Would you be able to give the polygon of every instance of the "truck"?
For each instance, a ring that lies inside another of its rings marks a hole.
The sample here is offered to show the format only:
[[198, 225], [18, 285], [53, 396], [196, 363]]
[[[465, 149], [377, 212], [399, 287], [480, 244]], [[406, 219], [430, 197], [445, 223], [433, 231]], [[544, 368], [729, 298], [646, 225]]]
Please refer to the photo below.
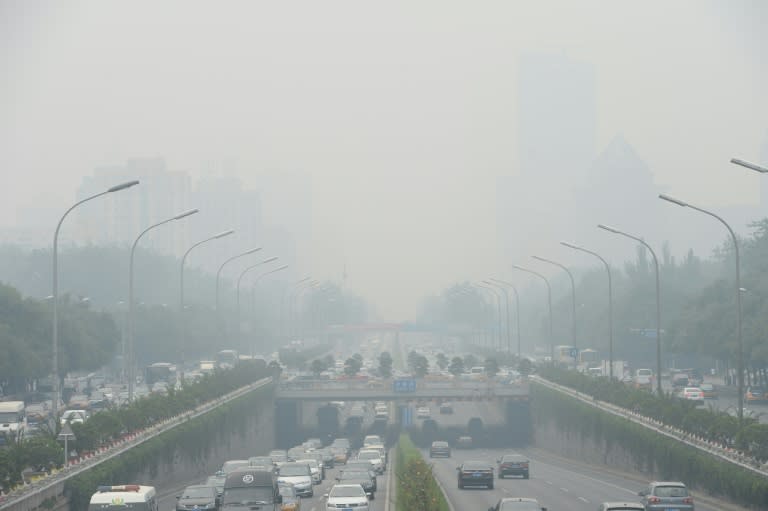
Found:
[[12, 440], [23, 438], [26, 432], [27, 423], [25, 405], [24, 401], [6, 401], [0, 403], [0, 445], [8, 445]]
[[[629, 367], [627, 362], [622, 360], [613, 360], [613, 377], [621, 381], [630, 375]], [[596, 376], [609, 377], [611, 373], [610, 369], [611, 365], [609, 360], [602, 360], [597, 367], [589, 369], [588, 372], [591, 376]]]

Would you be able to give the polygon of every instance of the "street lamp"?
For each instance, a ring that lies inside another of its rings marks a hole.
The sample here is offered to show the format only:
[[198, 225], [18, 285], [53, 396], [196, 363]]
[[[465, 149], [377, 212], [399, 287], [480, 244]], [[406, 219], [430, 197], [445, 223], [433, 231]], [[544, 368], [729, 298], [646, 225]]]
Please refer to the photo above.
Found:
[[[262, 273], [255, 277], [252, 284], [252, 298], [253, 302], [252, 306], [253, 308], [251, 316], [255, 318], [255, 308], [256, 310], [255, 302], [256, 286], [259, 280], [271, 274], [287, 269], [289, 266], [286, 264], [271, 270]], [[276, 256], [273, 260], [277, 260]], [[255, 334], [254, 339], [255, 341]]]
[[226, 264], [239, 258], [256, 252], [261, 250], [261, 247], [255, 247], [236, 255], [229, 258], [222, 263], [219, 268], [216, 275], [216, 300], [215, 305], [216, 313], [219, 314], [219, 298], [220, 280], [221, 274]]
[[554, 365], [555, 361], [554, 344], [553, 327], [551, 286], [547, 278], [543, 275], [535, 271], [516, 265], [512, 265], [513, 268], [532, 274], [542, 279], [545, 283], [547, 288], [549, 319], [549, 336], [551, 356], [551, 363]]
[[619, 230], [615, 228], [598, 223], [598, 227], [612, 233], [624, 236], [640, 243], [650, 252], [654, 262], [656, 299], [656, 354], [657, 376], [657, 391], [660, 396], [663, 395], [661, 384], [661, 373], [662, 369], [661, 350], [661, 318], [660, 295], [660, 288], [659, 265], [657, 255], [650, 245], [641, 238]]
[[53, 415], [57, 416], [59, 400], [61, 396], [60, 385], [58, 346], [58, 237], [61, 226], [68, 214], [78, 206], [84, 203], [107, 194], [124, 190], [139, 184], [139, 180], [133, 180], [112, 187], [104, 191], [88, 197], [77, 202], [68, 209], [60, 219], [55, 230], [53, 242], [53, 279], [52, 286], [53, 290], [52, 295], [53, 304], [52, 327], [52, 370], [54, 382], [53, 383], [54, 394], [53, 399]]
[[273, 256], [253, 265], [246, 267], [241, 273], [237, 281], [236, 288], [236, 303], [237, 309], [238, 327], [239, 330], [240, 326], [240, 319], [241, 315], [240, 298], [240, 293], [241, 283], [244, 276], [250, 271], [262, 265], [272, 262], [276, 261], [279, 257]]
[[298, 286], [290, 296], [289, 307], [289, 314], [293, 328], [292, 335], [296, 338], [300, 337], [302, 333], [302, 325], [299, 325], [297, 308], [302, 294], [309, 289], [316, 288], [321, 285], [319, 280], [311, 280], [302, 285]]
[[495, 278], [489, 279], [500, 284], [504, 286], [512, 289], [515, 295], [516, 299], [516, 318], [517, 340], [517, 351], [518, 359], [522, 358], [521, 357], [521, 345], [520, 322], [520, 305], [519, 294], [517, 288], [511, 283]]
[[311, 280], [311, 276], [307, 276], [297, 281], [286, 287], [281, 303], [282, 307], [283, 333], [286, 339], [290, 339], [291, 335], [290, 326], [291, 317], [290, 319], [290, 301], [293, 290], [302, 285], [304, 285]]
[[502, 291], [504, 295], [505, 300], [506, 320], [506, 329], [507, 351], [508, 354], [511, 353], [511, 334], [509, 304], [509, 295], [508, 291], [506, 287], [498, 283], [493, 281], [493, 279], [482, 280], [482, 282], [490, 286], [492, 286]]
[[180, 318], [181, 338], [182, 336], [180, 349], [182, 350], [181, 357], [182, 364], [184, 362], [184, 330], [185, 326], [184, 315], [184, 293], [185, 289], [184, 284], [184, 270], [186, 258], [193, 249], [205, 243], [225, 237], [234, 233], [234, 230], [230, 229], [198, 242], [192, 245], [183, 255], [180, 265], [180, 295], [179, 299], [180, 309]]
[[129, 271], [128, 316], [128, 342], [129, 346], [128, 351], [127, 362], [124, 358], [123, 364], [127, 363], [128, 383], [128, 399], [130, 403], [133, 399], [133, 393], [135, 380], [134, 373], [134, 319], [133, 315], [134, 301], [133, 295], [134, 283], [134, 264], [135, 250], [142, 237], [151, 230], [168, 223], [179, 220], [199, 212], [199, 209], [192, 209], [152, 225], [148, 227], [140, 233], [133, 243], [130, 254]]
[[576, 288], [573, 276], [570, 270], [564, 265], [555, 261], [534, 255], [533, 258], [540, 261], [559, 267], [567, 273], [571, 282], [572, 292], [572, 343], [574, 348], [578, 349], [577, 341], [576, 322]]
[[730, 161], [731, 163], [762, 173], [768, 173], [768, 168], [736, 158], [732, 158]]
[[476, 284], [476, 286], [487, 290], [491, 292], [495, 298], [497, 306], [497, 347], [499, 351], [501, 350], [502, 340], [501, 341], [502, 331], [502, 317], [501, 300], [501, 296], [496, 289], [496, 288], [486, 284]]
[[[610, 379], [613, 379], [613, 346], [614, 342], [613, 335], [613, 309], [612, 286], [612, 277], [609, 265], [605, 259], [597, 253], [574, 244], [563, 241], [561, 241], [560, 244], [569, 248], [589, 254], [599, 259], [603, 264], [606, 270], [608, 278], [608, 297], [609, 319], [609, 375]], [[660, 379], [661, 375], [658, 376]]]
[[[478, 295], [469, 287], [464, 286], [462, 287], [455, 287], [450, 289], [445, 292], [445, 298], [451, 300], [462, 296], [474, 299], [478, 299]], [[478, 346], [482, 344], [482, 339], [480, 331], [476, 330], [476, 325], [469, 323], [470, 330], [469, 339], [469, 343], [476, 343]]]
[[693, 205], [684, 201], [674, 198], [664, 194], [660, 194], [659, 198], [666, 201], [683, 207], [687, 207], [712, 217], [721, 222], [726, 228], [731, 236], [734, 248], [736, 268], [736, 288], [737, 310], [737, 359], [738, 381], [738, 417], [740, 423], [743, 420], [744, 396], [744, 371], [742, 329], [742, 297], [740, 275], [740, 258], [737, 238], [731, 226], [721, 217], [712, 212]]

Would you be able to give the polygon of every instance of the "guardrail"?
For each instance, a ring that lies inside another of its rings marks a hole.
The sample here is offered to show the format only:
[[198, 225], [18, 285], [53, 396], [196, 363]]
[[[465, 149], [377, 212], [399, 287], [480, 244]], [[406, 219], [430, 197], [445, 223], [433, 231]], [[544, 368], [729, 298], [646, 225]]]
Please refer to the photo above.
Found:
[[728, 462], [739, 466], [762, 476], [768, 478], [768, 463], [762, 463], [754, 457], [748, 456], [742, 452], [695, 435], [678, 428], [667, 425], [655, 419], [640, 414], [631, 410], [598, 400], [592, 396], [550, 381], [538, 376], [532, 376], [532, 380], [549, 388], [571, 396], [591, 406], [633, 422], [668, 437], [676, 440]]
[[233, 391], [218, 398], [202, 404], [197, 407], [138, 431], [132, 432], [121, 439], [114, 442], [109, 446], [100, 448], [95, 452], [71, 462], [69, 466], [56, 471], [49, 476], [24, 485], [4, 496], [0, 496], [0, 510], [23, 509], [29, 509], [36, 506], [17, 507], [22, 503], [28, 500], [37, 498], [41, 501], [46, 498], [61, 495], [64, 483], [69, 479], [119, 455], [134, 447], [176, 427], [185, 422], [205, 414], [224, 404], [266, 385], [272, 382], [272, 377], [267, 377]]

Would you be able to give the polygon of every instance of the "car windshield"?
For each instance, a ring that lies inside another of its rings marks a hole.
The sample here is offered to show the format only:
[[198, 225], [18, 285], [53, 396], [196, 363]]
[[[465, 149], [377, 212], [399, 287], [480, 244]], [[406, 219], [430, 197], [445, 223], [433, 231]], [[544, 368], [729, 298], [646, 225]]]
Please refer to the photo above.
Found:
[[487, 470], [490, 468], [488, 464], [483, 462], [477, 461], [468, 461], [463, 464], [462, 468], [465, 470]]
[[217, 488], [223, 488], [225, 481], [225, 477], [211, 476], [210, 475], [206, 481], [206, 485], [209, 486], [213, 486]]
[[286, 497], [294, 498], [297, 496], [295, 488], [292, 486], [282, 485], [280, 486], [279, 487], [279, 492], [281, 496]]
[[502, 458], [502, 462], [520, 462], [527, 461], [527, 459], [522, 456], [518, 455], [504, 455]]
[[237, 469], [237, 468], [248, 467], [249, 464], [248, 460], [232, 460], [224, 463], [221, 470], [227, 474]]
[[367, 452], [362, 452], [358, 455], [359, 459], [375, 459], [380, 458], [380, 456], [378, 452], [371, 451]]
[[188, 488], [182, 493], [181, 500], [188, 499], [212, 498], [212, 487], [194, 487], [192, 488]]
[[[4, 412], [0, 414], [0, 423], [9, 423], [20, 422], [21, 418], [20, 414], [15, 412]], [[66, 419], [65, 414], [65, 415], [62, 415], [62, 419]]]
[[432, 446], [435, 447], [448, 447], [448, 443], [446, 442], [433, 442]]
[[303, 464], [288, 464], [280, 467], [279, 472], [280, 476], [305, 476], [310, 475], [310, 470], [309, 465]]
[[329, 498], [350, 497], [365, 497], [365, 493], [361, 486], [357, 485], [353, 486], [334, 486], [329, 494]]
[[656, 486], [654, 491], [654, 495], [660, 497], [687, 497], [688, 493], [687, 488], [683, 486]]
[[222, 504], [225, 508], [229, 505], [241, 505], [268, 504], [273, 502], [273, 491], [272, 487], [238, 487], [234, 488], [225, 488]]
[[540, 507], [538, 503], [534, 502], [524, 501], [510, 501], [508, 502], [503, 502], [500, 507], [500, 511], [540, 511]]
[[253, 457], [248, 460], [250, 465], [252, 466], [257, 465], [264, 466], [268, 466], [273, 464], [272, 459], [273, 458], [267, 457]]

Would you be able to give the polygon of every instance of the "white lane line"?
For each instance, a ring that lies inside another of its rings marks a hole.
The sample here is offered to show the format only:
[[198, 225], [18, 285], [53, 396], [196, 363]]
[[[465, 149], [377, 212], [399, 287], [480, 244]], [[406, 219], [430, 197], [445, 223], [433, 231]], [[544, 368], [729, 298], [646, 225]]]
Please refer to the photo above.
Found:
[[[598, 483], [602, 485], [606, 485], [625, 492], [631, 495], [635, 496], [637, 492], [609, 482], [591, 477], [583, 473], [578, 473], [578, 476], [592, 481]], [[574, 472], [545, 462], [538, 461], [537, 463], [540, 463], [553, 469], [565, 471], [567, 473], [572, 473]], [[547, 481], [548, 484], [553, 484], [549, 481]]]
[[589, 503], [589, 500], [583, 497], [576, 497], [580, 500], [585, 503]]
[[560, 490], [564, 492], [568, 492], [570, 491], [566, 488], [562, 488], [561, 486]]
[[393, 503], [390, 498], [390, 494], [392, 482], [393, 476], [392, 478], [393, 465], [395, 464], [389, 452], [387, 452], [390, 463], [388, 463], [387, 472], [387, 481], [385, 493], [385, 511], [389, 511], [393, 508]]
[[553, 485], [553, 482], [548, 480], [545, 482], [550, 485]]

